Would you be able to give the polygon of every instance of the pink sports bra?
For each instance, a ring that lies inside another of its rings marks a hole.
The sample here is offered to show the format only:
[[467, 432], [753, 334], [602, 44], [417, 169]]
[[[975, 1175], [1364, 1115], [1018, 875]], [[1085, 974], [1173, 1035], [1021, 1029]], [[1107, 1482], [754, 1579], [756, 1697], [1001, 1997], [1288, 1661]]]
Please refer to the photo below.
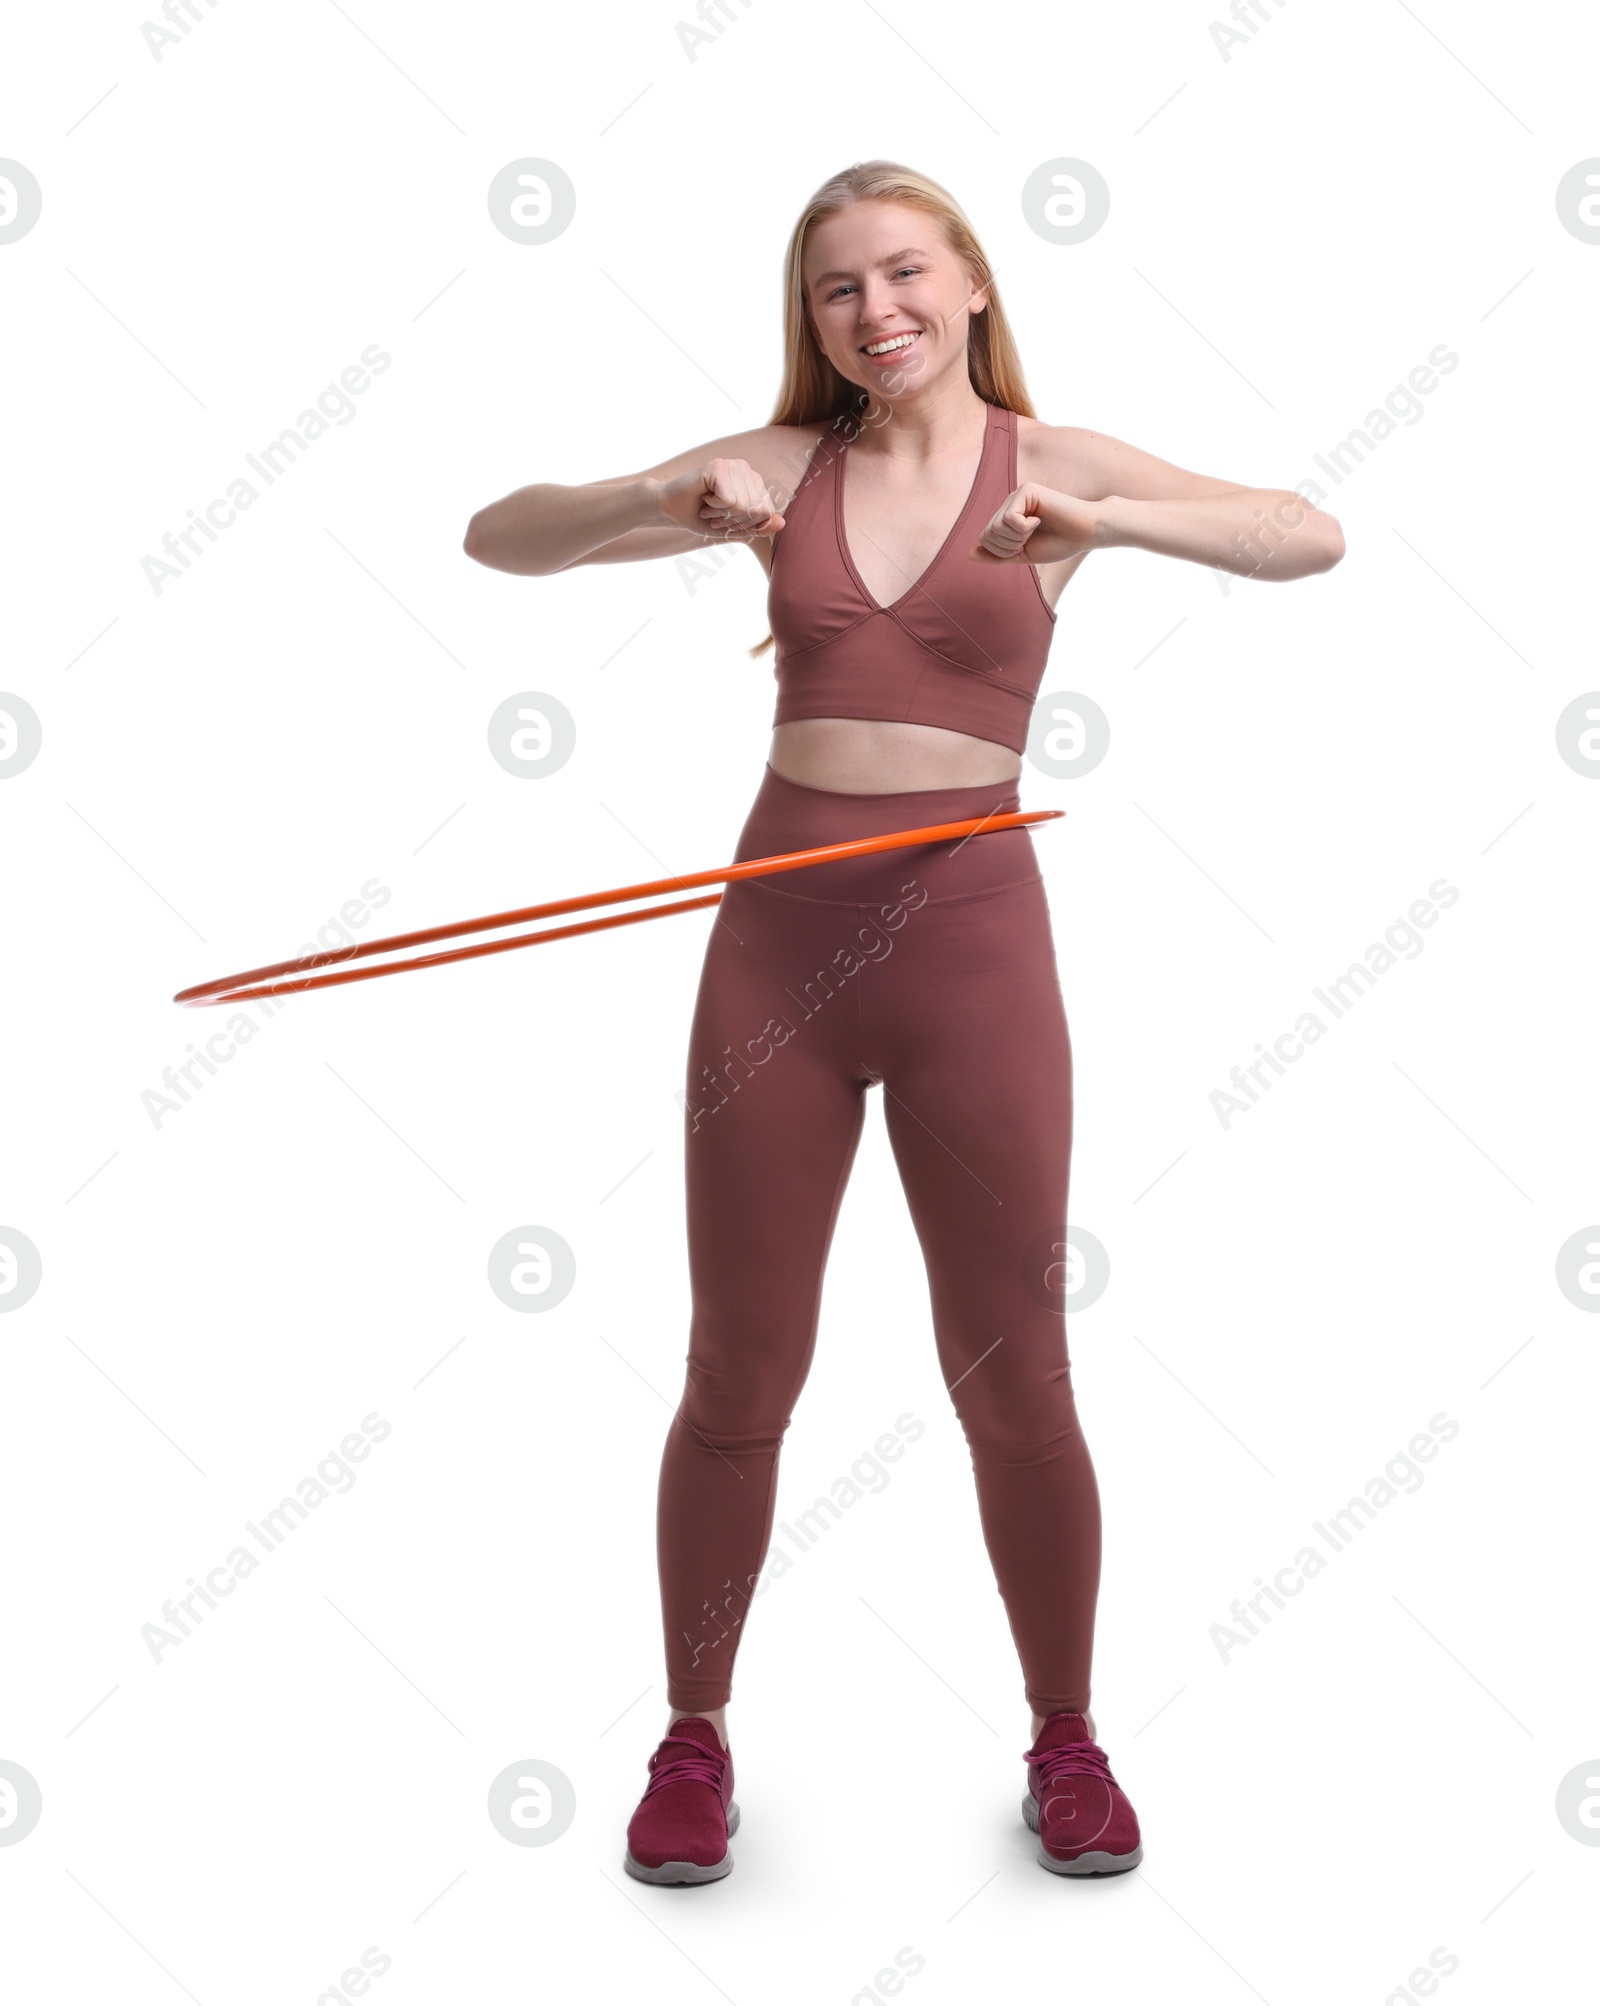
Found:
[[824, 433], [774, 538], [768, 599], [778, 693], [774, 724], [814, 717], [849, 717], [929, 724], [973, 735], [1024, 751], [1055, 622], [1033, 565], [983, 564], [965, 555], [1017, 483], [1017, 414], [991, 404], [977, 473], [964, 506], [932, 563], [903, 595], [885, 607], [872, 598], [851, 559], [844, 524], [843, 485], [848, 445]]

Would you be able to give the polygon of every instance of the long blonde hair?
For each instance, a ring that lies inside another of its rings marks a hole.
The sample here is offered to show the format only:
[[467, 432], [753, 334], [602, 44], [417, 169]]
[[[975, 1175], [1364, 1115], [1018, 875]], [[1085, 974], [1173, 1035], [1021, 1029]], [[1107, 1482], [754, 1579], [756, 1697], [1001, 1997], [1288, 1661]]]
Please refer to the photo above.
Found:
[[[786, 254], [784, 278], [784, 373], [769, 424], [795, 426], [827, 421], [859, 430], [868, 420], [869, 392], [843, 378], [822, 351], [810, 324], [802, 267], [809, 234], [816, 224], [857, 203], [875, 199], [896, 200], [926, 212], [940, 225], [954, 253], [971, 274], [973, 290], [987, 289], [987, 307], [968, 321], [968, 373], [973, 388], [983, 401], [1032, 418], [1036, 415], [1026, 390], [1019, 355], [988, 260], [969, 219], [948, 191], [930, 178], [900, 164], [881, 159], [855, 163], [824, 182], [805, 205], [793, 229]], [[770, 632], [749, 654], [757, 657], [775, 644]]]

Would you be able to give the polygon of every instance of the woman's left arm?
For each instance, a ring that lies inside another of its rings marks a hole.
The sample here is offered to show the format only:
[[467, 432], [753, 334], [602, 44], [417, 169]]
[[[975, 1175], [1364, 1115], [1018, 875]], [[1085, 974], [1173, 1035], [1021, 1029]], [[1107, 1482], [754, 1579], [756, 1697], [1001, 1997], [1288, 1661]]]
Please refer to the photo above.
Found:
[[1112, 493], [1093, 502], [1100, 524], [1098, 547], [1132, 547], [1206, 564], [1247, 577], [1282, 582], [1329, 570], [1346, 550], [1340, 523], [1292, 490], [1239, 488], [1221, 494], [1187, 497], [1143, 497]]
[[1340, 523], [1291, 489], [1245, 487], [1186, 470], [1114, 438], [1081, 429], [1038, 424], [1019, 443], [1019, 477], [1024, 456], [1035, 478], [1023, 482], [979, 544], [989, 557], [1044, 565], [1100, 548], [1133, 547], [1212, 566], [1243, 576], [1281, 582], [1329, 570], [1345, 553]]

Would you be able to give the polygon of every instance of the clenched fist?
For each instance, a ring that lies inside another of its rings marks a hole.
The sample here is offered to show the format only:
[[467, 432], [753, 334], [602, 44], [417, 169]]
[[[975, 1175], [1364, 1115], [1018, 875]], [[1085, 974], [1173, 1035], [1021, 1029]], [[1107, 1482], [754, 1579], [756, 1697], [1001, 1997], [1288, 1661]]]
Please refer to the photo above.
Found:
[[969, 556], [979, 561], [1045, 564], [1076, 556], [1100, 542], [1102, 523], [1096, 504], [1030, 482], [1015, 489], [991, 519]]
[[745, 460], [716, 458], [701, 467], [658, 483], [658, 499], [663, 516], [678, 527], [712, 537], [745, 541], [775, 533], [784, 526], [784, 517], [773, 505], [771, 494], [758, 473]]

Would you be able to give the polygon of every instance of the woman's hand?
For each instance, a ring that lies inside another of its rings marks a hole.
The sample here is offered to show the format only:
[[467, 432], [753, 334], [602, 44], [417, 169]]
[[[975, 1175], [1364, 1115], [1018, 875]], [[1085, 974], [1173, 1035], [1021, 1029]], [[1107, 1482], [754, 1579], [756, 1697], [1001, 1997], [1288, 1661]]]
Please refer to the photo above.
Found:
[[754, 468], [743, 459], [714, 458], [701, 467], [657, 483], [660, 513], [675, 526], [711, 537], [748, 542], [774, 533], [784, 527], [784, 515], [773, 507], [771, 493]]
[[1078, 556], [1106, 540], [1098, 505], [1030, 482], [1015, 489], [992, 518], [968, 557], [983, 562], [1021, 562], [1040, 565]]

